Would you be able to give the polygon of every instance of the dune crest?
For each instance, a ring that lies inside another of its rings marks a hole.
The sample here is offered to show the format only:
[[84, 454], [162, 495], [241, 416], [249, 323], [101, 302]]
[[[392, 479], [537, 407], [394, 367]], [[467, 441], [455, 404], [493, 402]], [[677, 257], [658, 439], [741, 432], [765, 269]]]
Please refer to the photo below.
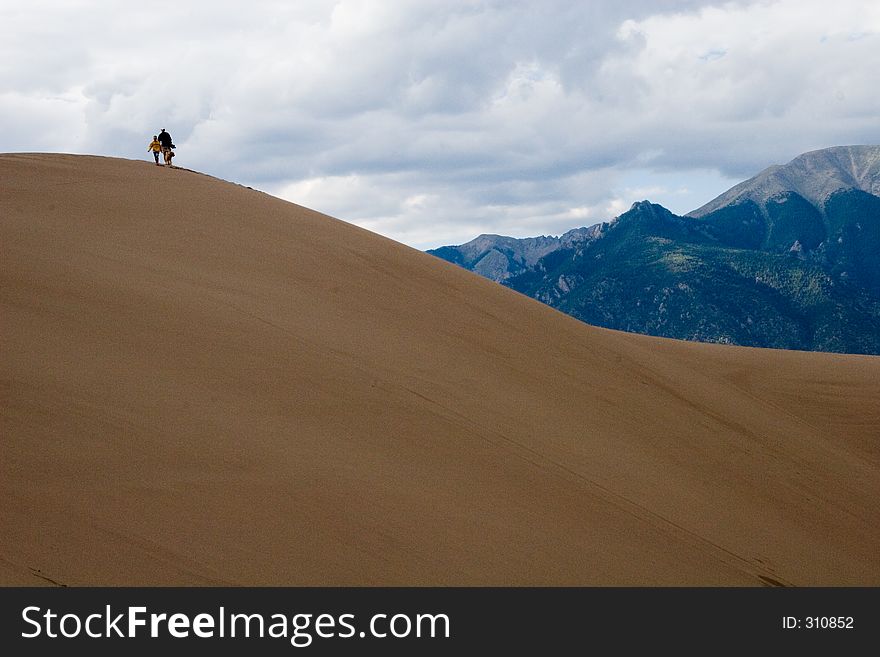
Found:
[[35, 585], [864, 585], [880, 585], [880, 358], [763, 350], [685, 343], [593, 328], [460, 268], [340, 221], [240, 186], [184, 170], [166, 170], [149, 163], [87, 156], [0, 154], [2, 401], [0, 453], [0, 583]]

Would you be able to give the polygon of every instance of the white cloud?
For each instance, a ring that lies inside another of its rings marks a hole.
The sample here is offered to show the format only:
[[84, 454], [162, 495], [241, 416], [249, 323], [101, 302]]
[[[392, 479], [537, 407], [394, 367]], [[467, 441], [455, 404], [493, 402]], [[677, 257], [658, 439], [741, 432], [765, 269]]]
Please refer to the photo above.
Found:
[[81, 92], [75, 89], [59, 93], [34, 93], [26, 94], [11, 90], [0, 90], [0, 123], [3, 127], [4, 134], [2, 151], [76, 151], [83, 141], [84, 117], [87, 103]]
[[417, 246], [466, 241], [478, 233], [555, 234], [577, 225], [610, 218], [644, 193], [682, 213], [703, 204], [728, 184], [812, 148], [851, 143], [876, 143], [880, 46], [880, 4], [867, 0], [788, 0], [730, 3], [690, 1], [543, 2], [487, 0], [401, 0], [157, 2], [63, 1], [6, 2], [0, 9], [0, 150], [90, 151], [133, 158], [145, 157], [146, 141], [165, 126], [177, 142], [179, 164], [263, 189]]
[[[790, 158], [805, 150], [839, 144], [877, 142], [878, 135], [857, 118], [876, 115], [880, 102], [870, 91], [880, 80], [877, 67], [872, 64], [880, 54], [880, 24], [876, 2], [844, 1], [833, 4], [814, 0], [787, 0], [706, 7], [696, 12], [653, 16], [641, 21], [626, 21], [617, 34], [622, 41], [638, 40], [640, 48], [609, 59], [609, 67], [627, 72], [638, 90], [633, 118], [641, 117], [643, 128], [668, 137], [653, 140], [668, 143], [661, 162], [674, 166], [718, 166], [735, 175], [748, 175], [762, 160], [765, 165]], [[850, 38], [854, 30], [864, 37], [854, 41]]]

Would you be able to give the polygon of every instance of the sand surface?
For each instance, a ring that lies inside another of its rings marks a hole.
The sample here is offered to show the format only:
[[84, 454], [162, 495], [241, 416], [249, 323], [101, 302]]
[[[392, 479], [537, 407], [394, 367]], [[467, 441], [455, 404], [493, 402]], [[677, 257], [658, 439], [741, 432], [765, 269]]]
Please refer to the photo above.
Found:
[[763, 350], [678, 342], [593, 328], [453, 265], [340, 221], [247, 188], [188, 171], [121, 159], [13, 153], [0, 160], [0, 585], [136, 585], [880, 585], [880, 358]]

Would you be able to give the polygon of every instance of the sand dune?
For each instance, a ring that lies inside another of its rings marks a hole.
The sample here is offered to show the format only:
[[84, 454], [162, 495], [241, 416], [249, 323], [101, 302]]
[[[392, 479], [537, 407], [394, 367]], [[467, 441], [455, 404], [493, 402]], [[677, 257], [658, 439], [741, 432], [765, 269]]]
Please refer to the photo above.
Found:
[[0, 448], [0, 583], [36, 585], [490, 585], [880, 585], [880, 358], [770, 351], [677, 342], [593, 328], [459, 268], [361, 229], [255, 191], [192, 172], [109, 158], [17, 154], [0, 156], [0, 319], [2, 404]]

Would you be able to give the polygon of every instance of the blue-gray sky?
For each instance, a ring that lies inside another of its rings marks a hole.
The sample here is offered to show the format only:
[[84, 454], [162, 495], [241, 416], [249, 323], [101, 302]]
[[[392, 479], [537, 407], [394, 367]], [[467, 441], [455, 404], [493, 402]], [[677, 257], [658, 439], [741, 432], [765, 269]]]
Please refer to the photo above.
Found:
[[180, 165], [269, 192], [420, 248], [462, 243], [484, 232], [522, 237], [560, 232], [609, 219], [646, 197], [683, 214], [771, 164], [782, 164], [804, 151], [836, 145], [877, 143], [880, 108], [880, 3], [870, 0], [651, 1], [356, 0], [119, 2], [108, 0], [4, 0], [0, 7], [0, 152], [29, 151], [90, 153], [148, 160], [147, 143], [164, 126], [174, 135]]

